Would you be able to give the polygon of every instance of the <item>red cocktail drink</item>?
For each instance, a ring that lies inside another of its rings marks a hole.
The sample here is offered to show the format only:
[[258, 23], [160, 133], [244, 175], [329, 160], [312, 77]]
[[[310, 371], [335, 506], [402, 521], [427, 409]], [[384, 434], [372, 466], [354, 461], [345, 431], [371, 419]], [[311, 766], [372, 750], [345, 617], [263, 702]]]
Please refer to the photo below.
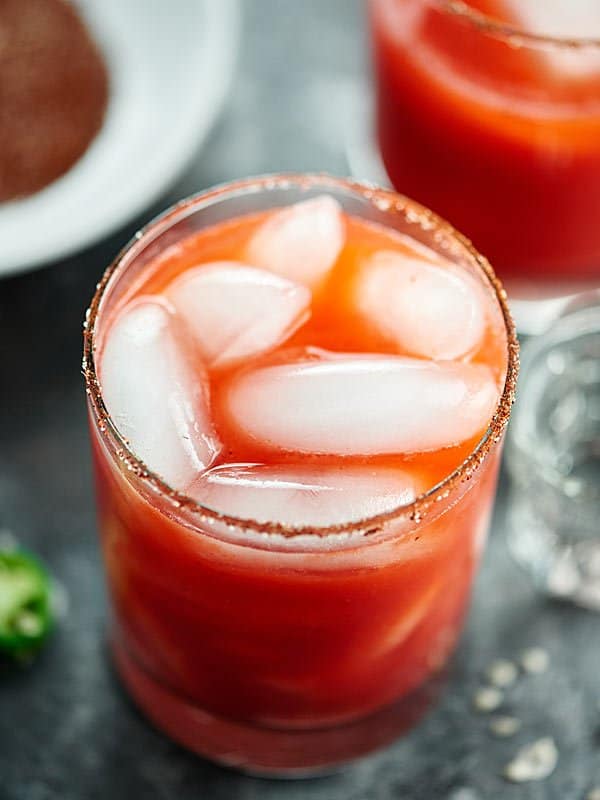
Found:
[[266, 773], [308, 772], [347, 761], [387, 742], [415, 719], [425, 687], [439, 673], [457, 640], [491, 512], [503, 430], [508, 417], [516, 373], [516, 344], [504, 297], [487, 263], [449, 226], [418, 205], [393, 193], [322, 176], [246, 180], [186, 201], [147, 227], [106, 273], [92, 304], [85, 336], [85, 360], [102, 543], [113, 610], [112, 644], [121, 676], [144, 711], [171, 736], [197, 752], [224, 763]]
[[523, 293], [569, 292], [600, 281], [600, 227], [597, 223], [597, 210], [600, 206], [600, 6], [568, 0], [552, 4], [530, 0], [471, 0], [461, 4], [436, 0], [371, 0], [377, 97], [377, 127], [382, 156], [393, 185], [428, 205], [463, 231], [490, 258], [503, 279]]

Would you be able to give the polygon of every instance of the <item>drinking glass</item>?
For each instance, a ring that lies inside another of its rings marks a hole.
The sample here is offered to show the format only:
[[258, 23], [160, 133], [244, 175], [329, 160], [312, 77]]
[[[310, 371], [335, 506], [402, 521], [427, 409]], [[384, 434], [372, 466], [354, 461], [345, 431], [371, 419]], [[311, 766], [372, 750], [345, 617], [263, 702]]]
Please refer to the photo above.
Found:
[[[178, 742], [208, 758], [255, 773], [279, 775], [311, 774], [344, 763], [390, 742], [415, 721], [428, 702], [460, 632], [492, 508], [504, 428], [509, 417], [517, 370], [517, 343], [505, 296], [489, 265], [453, 228], [419, 205], [396, 193], [326, 176], [285, 176], [243, 180], [213, 189], [180, 203], [149, 224], [123, 251], [102, 277], [88, 313], [84, 339], [84, 366], [97, 494], [99, 527], [112, 610], [110, 644], [121, 679], [148, 717]], [[95, 354], [116, 303], [135, 288], [148, 265], [159, 253], [202, 228], [242, 214], [290, 204], [325, 193], [335, 197], [347, 213], [387, 226], [420, 242], [469, 271], [500, 310], [506, 349], [507, 376], [496, 412], [486, 434], [456, 471], [412, 503], [361, 522], [329, 527], [299, 528], [242, 520], [200, 505], [172, 489], [140, 462], [121, 436], [104, 403]]]
[[445, 0], [369, 0], [375, 73], [377, 137], [386, 172], [393, 185], [441, 214], [466, 235], [490, 259], [507, 288], [519, 329], [530, 334], [544, 329], [571, 295], [600, 285], [600, 228], [597, 218], [600, 201], [600, 41], [565, 39], [536, 35], [496, 21], [462, 3]]
[[507, 460], [513, 479], [510, 503], [508, 542], [513, 555], [530, 573], [541, 591], [600, 612], [600, 528], [598, 517], [600, 506], [600, 291], [580, 298], [554, 325], [551, 331], [528, 342], [523, 351], [523, 373], [519, 397], [514, 410], [507, 450]]

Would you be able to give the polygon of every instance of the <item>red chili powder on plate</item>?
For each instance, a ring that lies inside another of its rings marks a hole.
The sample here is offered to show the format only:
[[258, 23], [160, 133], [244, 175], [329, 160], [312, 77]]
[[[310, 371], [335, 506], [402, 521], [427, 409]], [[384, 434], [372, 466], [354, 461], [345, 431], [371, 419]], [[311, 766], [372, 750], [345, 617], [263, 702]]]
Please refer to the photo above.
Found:
[[0, 0], [0, 202], [34, 193], [64, 174], [83, 154], [102, 125], [108, 98], [108, 73], [100, 52], [74, 7], [65, 0]]

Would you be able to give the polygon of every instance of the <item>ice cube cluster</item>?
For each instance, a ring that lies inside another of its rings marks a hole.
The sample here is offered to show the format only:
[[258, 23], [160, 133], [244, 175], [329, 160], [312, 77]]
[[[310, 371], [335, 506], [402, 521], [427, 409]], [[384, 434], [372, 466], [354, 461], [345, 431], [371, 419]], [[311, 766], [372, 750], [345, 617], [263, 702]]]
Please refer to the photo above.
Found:
[[[160, 295], [144, 295], [126, 305], [109, 327], [101, 353], [100, 378], [106, 408], [133, 452], [168, 484], [206, 506], [238, 518], [296, 526], [322, 526], [364, 519], [408, 503], [428, 488], [417, 475], [401, 469], [344, 463], [344, 457], [426, 452], [462, 443], [486, 428], [497, 404], [499, 391], [490, 367], [468, 360], [485, 336], [487, 299], [475, 279], [459, 267], [393, 251], [380, 251], [363, 263], [352, 286], [356, 313], [383, 336], [399, 354], [330, 352], [314, 348], [279, 353], [276, 361], [258, 358], [283, 345], [310, 317], [313, 293], [325, 283], [345, 244], [345, 216], [334, 198], [322, 196], [271, 212], [250, 238], [241, 261], [211, 261], [181, 272]], [[212, 407], [210, 374], [220, 376], [219, 414], [240, 436], [282, 455], [281, 463], [223, 463], [223, 446]], [[338, 466], [323, 466], [305, 457], [322, 454], [339, 458]]]

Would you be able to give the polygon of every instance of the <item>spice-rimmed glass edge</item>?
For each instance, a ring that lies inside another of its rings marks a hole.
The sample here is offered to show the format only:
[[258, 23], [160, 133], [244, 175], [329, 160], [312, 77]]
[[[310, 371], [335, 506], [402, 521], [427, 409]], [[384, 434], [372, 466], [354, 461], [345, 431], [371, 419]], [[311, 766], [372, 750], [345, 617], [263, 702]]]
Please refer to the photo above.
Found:
[[[519, 349], [515, 327], [508, 305], [506, 293], [488, 261], [476, 251], [468, 239], [458, 232], [448, 223], [418, 203], [394, 191], [380, 188], [372, 184], [321, 174], [304, 174], [284, 173], [253, 177], [219, 185], [181, 201], [152, 220], [133, 236], [109, 266], [98, 284], [84, 321], [84, 350], [82, 367], [87, 393], [99, 435], [117, 455], [122, 464], [152, 493], [157, 494], [175, 509], [184, 509], [201, 523], [203, 519], [241, 530], [261, 534], [274, 534], [288, 538], [303, 536], [323, 537], [338, 534], [362, 534], [366, 537], [380, 532], [389, 522], [407, 520], [419, 522], [457, 487], [472, 478], [494, 445], [499, 443], [509, 418], [514, 397], [519, 365]], [[471, 453], [452, 473], [412, 502], [383, 513], [361, 520], [322, 527], [308, 526], [291, 526], [234, 517], [204, 506], [168, 485], [163, 479], [153, 472], [133, 453], [113, 422], [104, 403], [95, 360], [96, 342], [96, 326], [102, 299], [109, 286], [116, 281], [148, 243], [188, 216], [226, 198], [292, 187], [301, 191], [317, 189], [345, 192], [371, 204], [380, 212], [403, 215], [405, 220], [427, 232], [434, 231], [446, 245], [461, 250], [491, 289], [497, 301], [504, 323], [507, 351], [507, 367], [504, 387], [488, 429]]]
[[460, 19], [481, 33], [505, 41], [512, 46], [546, 49], [563, 49], [571, 51], [583, 50], [591, 48], [600, 50], [600, 39], [595, 37], [584, 38], [555, 36], [525, 30], [516, 24], [505, 23], [469, 6], [461, 0], [424, 0], [425, 3], [446, 14]]

